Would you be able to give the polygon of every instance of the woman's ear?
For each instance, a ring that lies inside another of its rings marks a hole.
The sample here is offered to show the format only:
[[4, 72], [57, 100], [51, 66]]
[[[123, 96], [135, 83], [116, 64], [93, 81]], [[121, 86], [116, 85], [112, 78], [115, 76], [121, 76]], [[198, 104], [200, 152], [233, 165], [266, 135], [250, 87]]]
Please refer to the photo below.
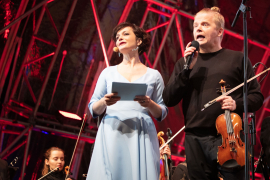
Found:
[[143, 39], [139, 38], [137, 40], [137, 46], [141, 45], [142, 44], [142, 40]]
[[45, 159], [45, 164], [48, 165], [49, 165], [48, 160], [49, 159]]

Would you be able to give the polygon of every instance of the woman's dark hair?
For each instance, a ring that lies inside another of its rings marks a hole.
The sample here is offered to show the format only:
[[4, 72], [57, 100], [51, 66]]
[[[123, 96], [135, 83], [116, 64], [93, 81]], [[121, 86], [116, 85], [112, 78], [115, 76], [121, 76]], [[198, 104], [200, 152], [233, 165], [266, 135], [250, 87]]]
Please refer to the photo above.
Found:
[[142, 42], [139, 46], [139, 48], [138, 52], [140, 56], [143, 52], [145, 52], [149, 49], [151, 41], [150, 35], [142, 28], [139, 27], [134, 24], [127, 22], [123, 22], [116, 26], [113, 30], [112, 37], [111, 37], [116, 43], [116, 36], [118, 31], [126, 27], [130, 27], [132, 28], [134, 33], [137, 38], [142, 40]]

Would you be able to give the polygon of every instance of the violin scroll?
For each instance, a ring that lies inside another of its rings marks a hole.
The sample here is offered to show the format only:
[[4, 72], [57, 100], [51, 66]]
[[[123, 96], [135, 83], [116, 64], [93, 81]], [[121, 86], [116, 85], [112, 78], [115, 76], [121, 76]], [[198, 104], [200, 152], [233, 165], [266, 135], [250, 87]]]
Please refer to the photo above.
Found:
[[159, 142], [159, 144], [160, 146], [164, 144], [165, 142], [165, 141], [161, 136], [165, 135], [164, 134], [163, 130], [162, 132], [161, 130], [157, 135]]
[[68, 175], [72, 175], [71, 171], [70, 170], [69, 166], [66, 166], [65, 169], [65, 174]]

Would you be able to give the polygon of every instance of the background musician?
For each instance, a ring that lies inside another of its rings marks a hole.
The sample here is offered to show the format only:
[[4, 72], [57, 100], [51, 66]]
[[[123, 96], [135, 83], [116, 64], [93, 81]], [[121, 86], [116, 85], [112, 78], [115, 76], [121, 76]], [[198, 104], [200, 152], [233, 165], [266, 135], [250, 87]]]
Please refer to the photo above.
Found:
[[0, 160], [0, 180], [9, 180], [10, 179], [8, 175], [8, 164], [5, 160], [1, 159]]
[[[220, 88], [219, 82], [222, 78], [231, 87], [235, 87], [243, 82], [244, 78], [243, 59], [243, 53], [222, 48], [221, 45], [224, 29], [224, 18], [219, 12], [219, 8], [215, 7], [210, 9], [206, 8], [196, 14], [193, 25], [194, 27], [193, 31], [194, 39], [200, 43], [199, 52], [196, 51], [192, 59], [189, 69], [184, 69], [186, 58], [194, 52], [196, 48], [190, 46], [191, 42], [187, 44], [184, 56], [176, 62], [173, 72], [167, 85], [164, 90], [163, 95], [164, 103], [170, 107], [177, 105], [182, 100], [182, 105], [185, 122], [185, 148], [188, 171], [190, 179], [194, 180], [201, 179], [218, 179], [218, 171], [225, 179], [234, 180], [244, 179], [244, 168], [233, 170], [226, 170], [220, 167], [217, 162], [217, 156], [218, 146], [221, 145], [222, 140], [220, 135], [217, 135], [217, 131], [215, 125], [216, 118], [226, 110], [229, 110], [242, 116], [244, 110], [243, 103], [243, 89], [241, 88], [228, 95], [216, 100], [220, 103], [215, 104], [201, 112], [201, 109], [207, 102], [218, 97], [216, 92], [216, 88]], [[260, 86], [256, 79], [248, 83], [248, 90], [247, 94], [248, 108], [249, 112], [257, 111], [262, 105], [264, 98], [260, 91]], [[248, 61], [247, 74], [248, 79], [255, 76], [250, 61]]]
[[[46, 175], [48, 173], [58, 167], [60, 171], [56, 171], [51, 173], [47, 176], [42, 179], [43, 180], [65, 180], [66, 174], [64, 170], [64, 166], [65, 162], [64, 157], [64, 151], [61, 149], [57, 147], [51, 147], [46, 151], [44, 155], [45, 157], [44, 166], [42, 170], [42, 176]], [[72, 180], [71, 178], [67, 178], [67, 180]]]
[[266, 117], [262, 122], [261, 128], [261, 132], [260, 139], [262, 147], [262, 151], [260, 156], [261, 156], [262, 160], [261, 160], [263, 164], [262, 168], [264, 176], [269, 179], [270, 173], [270, 138], [269, 134], [270, 128], [270, 117]]

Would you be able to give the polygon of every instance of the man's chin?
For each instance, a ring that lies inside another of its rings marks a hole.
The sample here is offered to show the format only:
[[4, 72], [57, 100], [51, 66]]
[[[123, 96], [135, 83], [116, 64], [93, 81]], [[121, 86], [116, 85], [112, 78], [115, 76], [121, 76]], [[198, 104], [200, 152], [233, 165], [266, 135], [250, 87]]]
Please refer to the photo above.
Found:
[[201, 46], [205, 45], [207, 42], [203, 40], [201, 40], [196, 42], [200, 43], [198, 44]]

